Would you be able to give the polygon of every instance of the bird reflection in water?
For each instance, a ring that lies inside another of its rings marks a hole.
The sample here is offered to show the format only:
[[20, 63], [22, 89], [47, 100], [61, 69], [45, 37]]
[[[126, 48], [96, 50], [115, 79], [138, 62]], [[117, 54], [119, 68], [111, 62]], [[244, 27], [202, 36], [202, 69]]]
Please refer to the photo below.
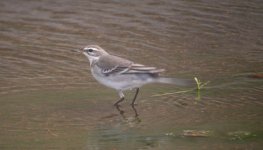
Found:
[[[139, 115], [135, 106], [136, 105], [131, 105], [131, 107], [134, 113], [134, 121], [138, 122], [142, 122], [141, 121], [139, 117]], [[125, 116], [125, 111], [121, 109], [119, 105], [117, 105], [115, 106], [119, 113], [125, 121], [126, 119], [127, 121], [127, 116]]]

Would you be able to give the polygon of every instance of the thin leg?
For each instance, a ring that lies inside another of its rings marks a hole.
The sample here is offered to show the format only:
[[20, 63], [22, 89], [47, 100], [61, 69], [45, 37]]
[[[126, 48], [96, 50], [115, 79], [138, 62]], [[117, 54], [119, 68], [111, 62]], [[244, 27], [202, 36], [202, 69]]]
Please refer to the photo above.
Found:
[[122, 98], [118, 100], [118, 101], [113, 104], [118, 107], [120, 102], [121, 102], [125, 99], [124, 98], [123, 96]]
[[137, 112], [136, 108], [135, 107], [133, 103], [132, 108], [135, 114], [135, 117], [138, 117], [139, 115]]
[[139, 87], [138, 89], [137, 87], [136, 92], [131, 105], [134, 106], [135, 102], [136, 99], [139, 92]]
[[124, 95], [122, 91], [118, 91], [118, 93], [120, 97], [120, 98], [115, 104], [114, 102], [114, 106], [118, 106], [120, 102], [122, 102], [124, 99]]
[[119, 105], [115, 105], [116, 108], [122, 117], [125, 118], [124, 113], [124, 111], [119, 108]]

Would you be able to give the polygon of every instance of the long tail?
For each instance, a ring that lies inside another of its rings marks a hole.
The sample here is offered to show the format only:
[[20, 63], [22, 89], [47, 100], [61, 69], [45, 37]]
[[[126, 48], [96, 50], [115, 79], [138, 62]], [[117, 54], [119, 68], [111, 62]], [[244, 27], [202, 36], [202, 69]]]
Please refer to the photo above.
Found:
[[194, 79], [183, 79], [173, 78], [159, 77], [159, 79], [158, 77], [156, 81], [157, 83], [172, 84], [180, 86], [190, 87], [194, 87], [196, 85], [196, 81], [195, 83]]

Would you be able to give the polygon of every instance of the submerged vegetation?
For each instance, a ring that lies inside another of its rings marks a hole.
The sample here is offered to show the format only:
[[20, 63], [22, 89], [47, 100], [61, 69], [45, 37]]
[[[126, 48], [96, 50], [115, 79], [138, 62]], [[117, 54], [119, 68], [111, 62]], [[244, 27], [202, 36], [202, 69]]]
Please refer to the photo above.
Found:
[[201, 82], [201, 80], [200, 80], [196, 77], [194, 77], [194, 81], [196, 82], [196, 87], [190, 89], [177, 91], [175, 92], [171, 92], [160, 94], [153, 95], [153, 97], [163, 96], [175, 94], [182, 93], [186, 93], [196, 91], [197, 93], [197, 98], [195, 99], [200, 100], [201, 98], [200, 93], [201, 89], [204, 89], [205, 87], [210, 81], [205, 82]]

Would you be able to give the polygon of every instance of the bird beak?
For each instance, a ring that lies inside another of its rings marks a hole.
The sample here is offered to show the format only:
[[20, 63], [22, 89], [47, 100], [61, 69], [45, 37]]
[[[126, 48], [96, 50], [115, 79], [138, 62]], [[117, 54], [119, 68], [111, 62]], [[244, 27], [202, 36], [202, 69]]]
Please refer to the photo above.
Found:
[[79, 53], [82, 53], [83, 51], [83, 49], [72, 49], [71, 51]]

